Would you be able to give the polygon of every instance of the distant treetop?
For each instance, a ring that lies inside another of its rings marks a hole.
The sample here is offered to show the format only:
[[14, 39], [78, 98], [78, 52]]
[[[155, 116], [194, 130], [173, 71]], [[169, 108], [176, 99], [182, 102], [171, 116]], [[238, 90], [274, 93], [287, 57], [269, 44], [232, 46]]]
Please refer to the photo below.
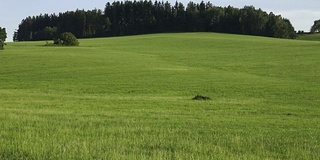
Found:
[[320, 32], [320, 19], [315, 21], [314, 22], [313, 27], [312, 25], [310, 32], [311, 30], [311, 34], [312, 33]]

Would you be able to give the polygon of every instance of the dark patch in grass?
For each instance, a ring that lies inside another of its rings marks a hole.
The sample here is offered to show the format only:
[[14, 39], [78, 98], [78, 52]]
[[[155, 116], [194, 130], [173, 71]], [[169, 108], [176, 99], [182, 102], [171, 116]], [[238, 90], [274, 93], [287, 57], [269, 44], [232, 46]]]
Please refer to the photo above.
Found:
[[36, 159], [36, 158], [32, 156], [28, 153], [23, 151], [19, 151], [7, 150], [3, 150], [5, 151], [1, 151], [0, 154], [0, 159]]
[[211, 100], [211, 98], [206, 96], [198, 95], [197, 95], [193, 98], [191, 99], [194, 100]]

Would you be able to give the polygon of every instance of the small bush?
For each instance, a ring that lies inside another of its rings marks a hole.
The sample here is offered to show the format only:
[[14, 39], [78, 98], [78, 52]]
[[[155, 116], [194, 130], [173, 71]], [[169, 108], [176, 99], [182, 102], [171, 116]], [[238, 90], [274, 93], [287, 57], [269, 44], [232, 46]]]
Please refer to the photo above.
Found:
[[73, 34], [69, 32], [67, 32], [60, 34], [55, 40], [54, 38], [54, 43], [55, 45], [64, 46], [79, 46], [79, 43], [77, 39]]
[[197, 95], [191, 100], [211, 100], [211, 98], [206, 96], [198, 95]]
[[4, 46], [7, 44], [5, 43], [7, 36], [6, 29], [1, 27], [0, 28], [0, 50], [4, 50]]

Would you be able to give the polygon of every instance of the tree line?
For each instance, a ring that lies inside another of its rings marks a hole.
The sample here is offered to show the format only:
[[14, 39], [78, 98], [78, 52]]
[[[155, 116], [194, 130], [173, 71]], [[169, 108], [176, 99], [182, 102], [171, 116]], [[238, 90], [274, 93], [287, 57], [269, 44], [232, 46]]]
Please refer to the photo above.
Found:
[[64, 32], [71, 32], [78, 38], [107, 37], [153, 33], [174, 32], [216, 32], [252, 35], [283, 38], [296, 38], [296, 33], [294, 28], [288, 19], [282, 17], [282, 16], [269, 13], [251, 6], [246, 6], [242, 8], [236, 8], [231, 6], [223, 7], [215, 6], [210, 2], [203, 2], [199, 3], [189, 2], [186, 7], [181, 2], [176, 2], [173, 6], [169, 2], [157, 1], [154, 2], [145, 0], [146, 1], [116, 1], [112, 3], [106, 3], [104, 11], [97, 9], [87, 11], [83, 10], [69, 11], [64, 13], [54, 14], [46, 14], [35, 16], [30, 16], [22, 20], [17, 31], [14, 34], [14, 41], [23, 41], [44, 40], [53, 39], [53, 37]]

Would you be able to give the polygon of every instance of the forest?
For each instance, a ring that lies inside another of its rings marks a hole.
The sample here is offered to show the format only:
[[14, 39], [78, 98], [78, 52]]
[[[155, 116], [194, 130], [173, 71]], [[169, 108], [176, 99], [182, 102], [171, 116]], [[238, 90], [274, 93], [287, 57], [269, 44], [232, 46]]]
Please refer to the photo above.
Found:
[[261, 9], [257, 9], [253, 6], [246, 6], [242, 8], [237, 8], [230, 6], [224, 7], [216, 6], [210, 2], [204, 2], [198, 3], [190, 2], [185, 6], [180, 1], [172, 5], [167, 1], [155, 1], [155, 2], [144, 0], [146, 1], [117, 1], [110, 3], [106, 3], [104, 10], [95, 9], [86, 11], [84, 10], [68, 11], [64, 13], [54, 14], [43, 14], [35, 16], [30, 16], [23, 19], [18, 28], [14, 34], [14, 41], [26, 41], [49, 40], [62, 33], [67, 32], [71, 32], [78, 38], [83, 38], [106, 37], [131, 35], [155, 33], [188, 32], [214, 32], [238, 34], [252, 35], [291, 39], [296, 37], [296, 33], [290, 21], [280, 15], [276, 15], [272, 12], [268, 13]]

